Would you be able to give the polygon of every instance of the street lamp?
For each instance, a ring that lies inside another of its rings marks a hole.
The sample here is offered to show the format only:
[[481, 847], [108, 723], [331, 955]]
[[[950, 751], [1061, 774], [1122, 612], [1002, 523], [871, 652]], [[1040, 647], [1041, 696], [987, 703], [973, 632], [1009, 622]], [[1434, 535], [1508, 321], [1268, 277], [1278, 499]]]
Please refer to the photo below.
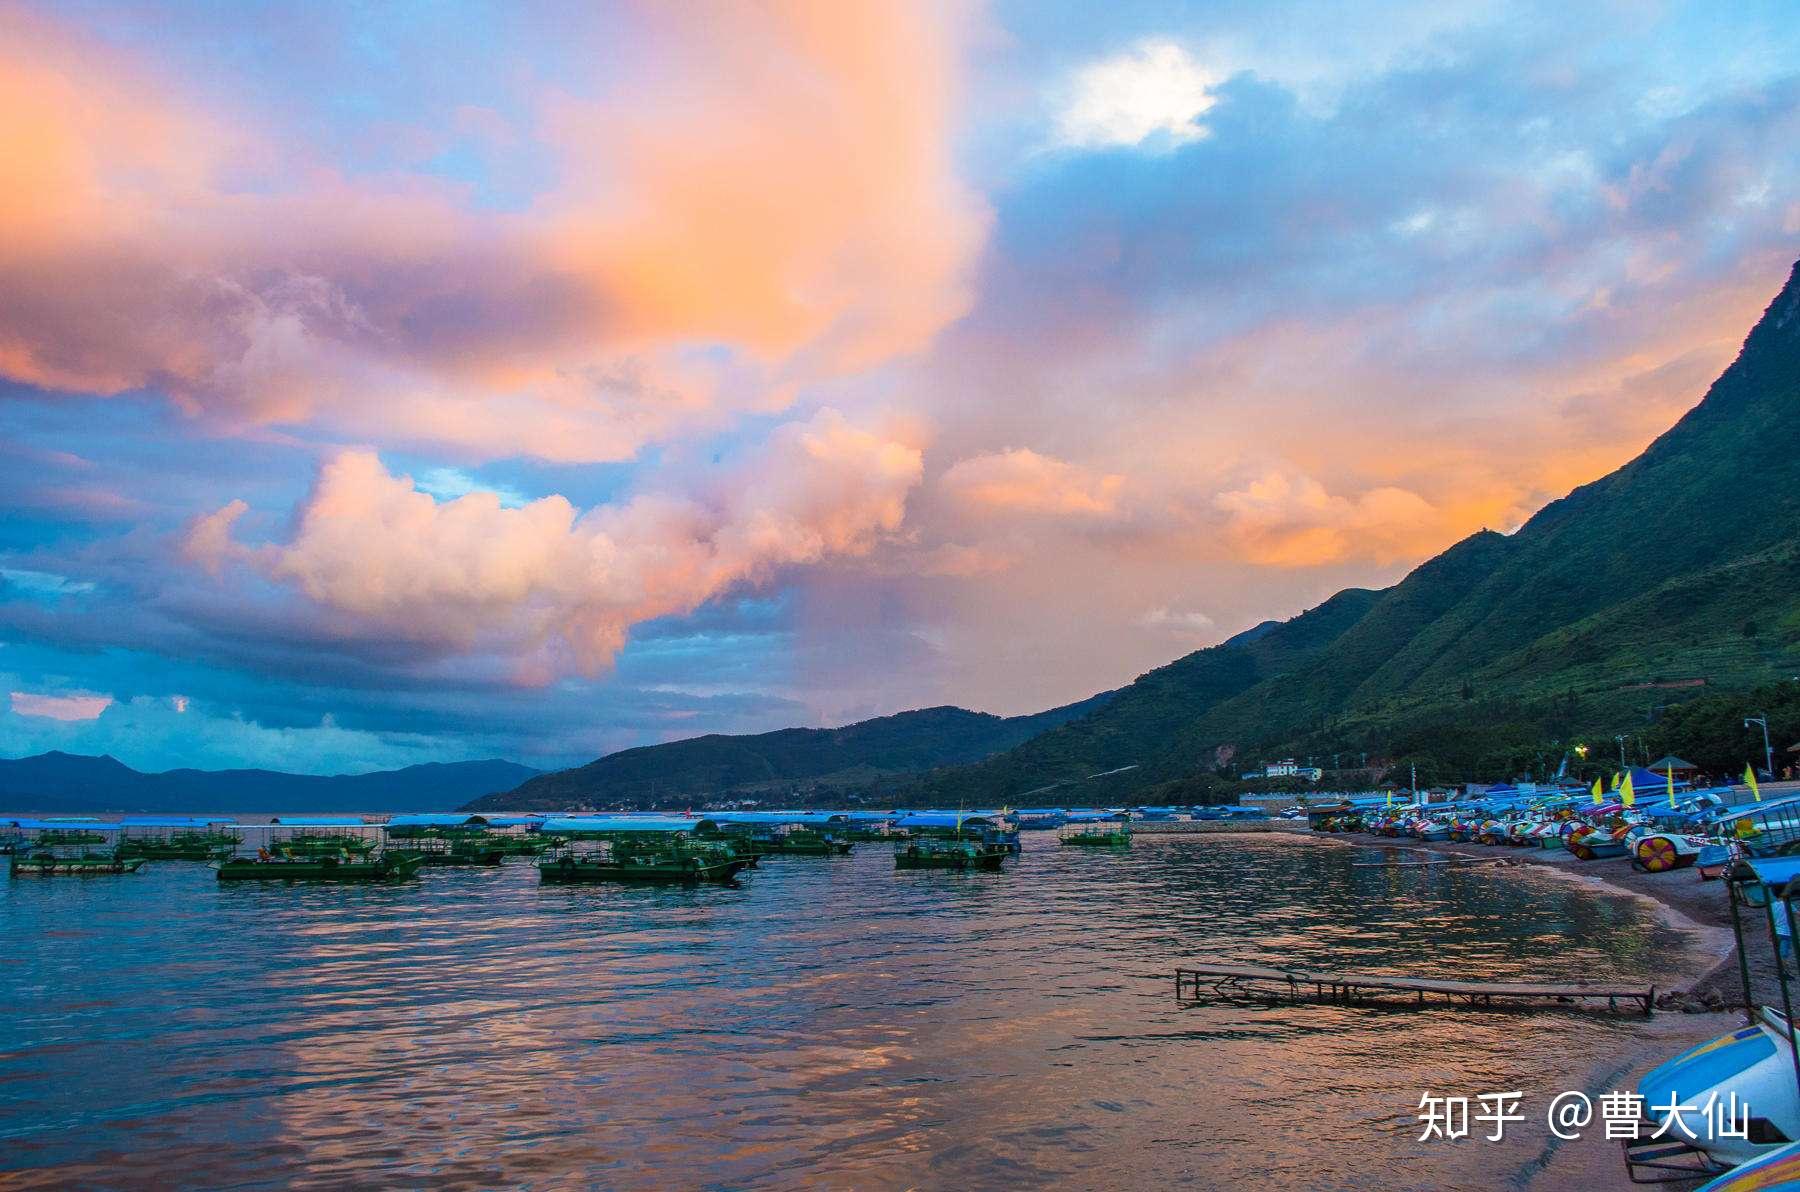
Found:
[[1627, 767], [1625, 748], [1626, 735], [1619, 735], [1615, 738], [1619, 746], [1619, 750], [1621, 771], [1624, 771]]
[[1765, 747], [1766, 775], [1772, 781], [1775, 776], [1773, 768], [1772, 749], [1770, 742], [1766, 712], [1759, 716], [1744, 719], [1744, 727], [1748, 728], [1752, 724], [1760, 725]]

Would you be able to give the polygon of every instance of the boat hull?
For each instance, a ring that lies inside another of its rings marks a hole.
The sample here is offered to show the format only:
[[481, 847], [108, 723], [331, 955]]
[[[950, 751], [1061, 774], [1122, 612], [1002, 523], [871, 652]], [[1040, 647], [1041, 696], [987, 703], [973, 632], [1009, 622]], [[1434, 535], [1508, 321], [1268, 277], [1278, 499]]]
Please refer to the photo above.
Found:
[[608, 861], [584, 861], [571, 858], [564, 858], [539, 864], [541, 884], [569, 885], [615, 883], [696, 884], [706, 882], [729, 882], [748, 864], [740, 860], [711, 861], [689, 858], [682, 861], [662, 861], [646, 864], [633, 864]]
[[298, 881], [352, 883], [371, 882], [375, 883], [403, 881], [415, 877], [424, 860], [415, 854], [380, 858], [369, 861], [337, 861], [327, 858], [303, 860], [277, 860], [233, 859], [217, 863], [217, 879], [222, 882], [251, 881]]
[[973, 852], [949, 851], [896, 851], [894, 867], [898, 870], [937, 870], [960, 871], [979, 870], [996, 871], [1002, 869], [1002, 863], [1011, 850], [1000, 848]]
[[46, 876], [97, 876], [136, 873], [146, 862], [146, 858], [138, 857], [112, 858], [43, 858], [14, 854], [9, 865], [10, 877]]

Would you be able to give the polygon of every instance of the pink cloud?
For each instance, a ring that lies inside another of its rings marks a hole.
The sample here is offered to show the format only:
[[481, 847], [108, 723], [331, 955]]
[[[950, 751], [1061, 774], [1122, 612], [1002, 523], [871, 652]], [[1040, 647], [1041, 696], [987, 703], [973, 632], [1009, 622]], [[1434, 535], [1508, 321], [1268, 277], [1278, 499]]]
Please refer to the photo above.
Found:
[[951, 467], [939, 481], [943, 489], [968, 506], [993, 510], [1087, 517], [1110, 515], [1117, 510], [1123, 476], [1101, 473], [1023, 448], [965, 458]]
[[83, 694], [60, 696], [16, 691], [10, 693], [10, 709], [17, 715], [45, 718], [67, 722], [95, 721], [114, 701], [111, 696]]
[[[143, 386], [167, 391], [192, 414], [226, 429], [317, 423], [356, 439], [453, 444], [474, 455], [529, 454], [568, 461], [625, 459], [645, 442], [791, 400], [792, 384], [916, 350], [969, 306], [969, 273], [988, 224], [984, 207], [956, 178], [948, 140], [959, 30], [926, 5], [669, 7], [645, 16], [637, 74], [608, 79], [594, 95], [538, 92], [533, 137], [557, 164], [558, 182], [521, 213], [471, 210], [459, 189], [425, 176], [347, 177], [277, 130], [227, 125], [181, 99], [179, 90], [130, 59], [11, 9], [0, 18], [0, 321], [0, 376], [53, 390], [115, 394]], [[699, 363], [689, 349], [723, 344], [731, 357]]]
[[479, 492], [441, 503], [415, 488], [410, 477], [391, 475], [372, 452], [345, 451], [325, 465], [288, 542], [247, 549], [230, 538], [239, 501], [196, 523], [186, 540], [189, 557], [211, 566], [242, 559], [345, 619], [347, 631], [381, 630], [401, 638], [460, 649], [491, 647], [520, 657], [522, 676], [540, 681], [569, 668], [591, 673], [609, 666], [632, 626], [651, 618], [687, 611], [739, 584], [759, 583], [780, 567], [866, 553], [882, 535], [898, 530], [923, 466], [918, 448], [857, 429], [831, 410], [781, 428], [758, 459], [700, 499], [649, 493], [582, 513], [558, 495], [506, 509], [494, 493]]

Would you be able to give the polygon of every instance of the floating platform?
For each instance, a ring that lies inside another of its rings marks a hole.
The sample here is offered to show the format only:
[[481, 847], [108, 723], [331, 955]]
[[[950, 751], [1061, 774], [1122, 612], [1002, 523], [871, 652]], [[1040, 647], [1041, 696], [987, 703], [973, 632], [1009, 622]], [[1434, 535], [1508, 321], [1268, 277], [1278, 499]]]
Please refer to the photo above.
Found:
[[1195, 1003], [1212, 996], [1221, 1000], [1270, 1004], [1307, 1003], [1425, 1008], [1430, 1005], [1466, 1009], [1602, 1009], [1616, 1013], [1626, 1009], [1650, 1017], [1654, 1007], [1655, 986], [1570, 986], [1536, 983], [1475, 982], [1290, 970], [1235, 964], [1197, 964], [1176, 970], [1176, 1000]]

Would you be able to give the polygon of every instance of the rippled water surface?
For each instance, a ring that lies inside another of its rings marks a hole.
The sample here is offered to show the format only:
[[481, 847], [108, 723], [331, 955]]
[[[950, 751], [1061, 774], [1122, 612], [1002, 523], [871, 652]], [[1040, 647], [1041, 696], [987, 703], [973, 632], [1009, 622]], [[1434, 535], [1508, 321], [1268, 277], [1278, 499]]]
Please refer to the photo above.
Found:
[[998, 876], [897, 872], [880, 845], [841, 859], [772, 858], [735, 888], [540, 888], [530, 865], [425, 872], [418, 882], [393, 887], [219, 885], [205, 866], [155, 862], [135, 877], [16, 879], [0, 887], [0, 1184], [711, 1186], [989, 1187], [1014, 1182], [1117, 1188], [1175, 1182], [1313, 1187], [1483, 1187], [1533, 1159], [1538, 1144], [1437, 1149], [1414, 1142], [1420, 1091], [1569, 1088], [1572, 1072], [1644, 1028], [1626, 1018], [1176, 1006], [1171, 974], [1183, 959], [1236, 959], [1430, 975], [1653, 978], [1675, 939], [1635, 905], [1513, 870], [1351, 868], [1386, 853], [1269, 836], [1141, 841], [1128, 853], [1068, 849], [1028, 833], [1026, 854]]

